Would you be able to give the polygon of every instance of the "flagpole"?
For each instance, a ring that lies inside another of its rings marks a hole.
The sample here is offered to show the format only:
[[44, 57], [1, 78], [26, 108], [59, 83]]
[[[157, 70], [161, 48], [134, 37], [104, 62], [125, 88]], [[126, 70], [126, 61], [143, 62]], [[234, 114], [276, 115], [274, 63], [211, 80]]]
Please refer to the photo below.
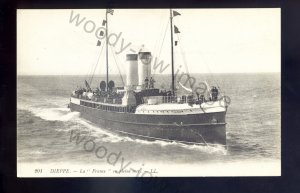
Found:
[[106, 8], [106, 35], [105, 33], [106, 37], [106, 91], [108, 91], [108, 78], [109, 80], [108, 75], [108, 21], [107, 17], [108, 19], [107, 15], [108, 13]]
[[173, 48], [173, 24], [172, 19], [173, 21], [172, 13], [172, 9], [170, 9], [170, 20], [171, 36], [171, 58], [172, 74], [172, 95], [175, 96], [175, 86], [174, 82], [175, 84], [174, 69], [174, 63]]

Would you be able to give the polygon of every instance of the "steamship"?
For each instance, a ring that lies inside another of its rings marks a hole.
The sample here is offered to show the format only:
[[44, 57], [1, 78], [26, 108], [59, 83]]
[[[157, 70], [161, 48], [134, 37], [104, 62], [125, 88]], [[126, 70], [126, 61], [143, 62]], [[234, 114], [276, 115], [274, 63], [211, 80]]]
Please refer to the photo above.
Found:
[[[206, 89], [208, 93], [197, 93], [186, 87], [179, 82], [175, 83], [173, 45], [174, 47], [173, 34], [179, 29], [173, 23], [173, 17], [181, 15], [176, 11], [170, 9], [171, 54], [172, 71], [170, 76], [172, 83], [170, 90], [164, 90], [154, 87], [154, 81], [151, 76], [151, 61], [152, 57], [151, 52], [142, 47], [136, 55], [131, 53], [126, 55], [126, 84], [122, 87], [117, 87], [113, 80], [109, 80], [108, 67], [109, 69], [108, 50], [108, 39], [106, 35], [106, 81], [101, 81], [99, 87], [95, 89], [91, 89], [90, 84], [85, 80], [84, 87], [74, 90], [71, 95], [70, 99], [69, 108], [73, 111], [80, 112], [80, 116], [102, 128], [106, 129], [124, 136], [129, 136], [135, 138], [140, 138], [146, 140], [161, 140], [173, 142], [173, 141], [188, 144], [213, 145], [217, 144], [226, 145], [226, 126], [225, 117], [227, 110], [227, 106], [225, 98], [220, 96], [217, 87], [210, 87]], [[113, 9], [106, 9], [106, 22], [105, 34], [108, 34], [108, 15], [113, 15]], [[187, 94], [178, 95], [176, 84], [178, 84], [187, 91]]]

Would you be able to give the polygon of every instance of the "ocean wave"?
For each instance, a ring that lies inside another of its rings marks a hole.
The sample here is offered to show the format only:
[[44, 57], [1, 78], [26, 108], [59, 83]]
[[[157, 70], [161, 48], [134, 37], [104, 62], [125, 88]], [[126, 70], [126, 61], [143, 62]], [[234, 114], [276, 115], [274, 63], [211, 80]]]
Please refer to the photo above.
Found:
[[225, 155], [227, 154], [227, 151], [225, 146], [221, 145], [208, 145], [190, 144], [186, 144], [179, 142], [173, 141], [169, 141], [159, 140], [149, 141], [141, 139], [126, 138], [129, 139], [128, 141], [142, 144], [147, 145], [158, 145], [164, 147], [180, 147], [186, 149], [199, 151], [207, 153], [221, 153]]
[[63, 132], [69, 132], [70, 130], [79, 129], [88, 133], [91, 137], [95, 137], [104, 142], [111, 143], [116, 143], [127, 142], [140, 144], [147, 145], [158, 145], [162, 147], [180, 147], [186, 149], [208, 153], [214, 153], [226, 155], [227, 153], [226, 147], [221, 145], [205, 145], [189, 144], [185, 144], [180, 142], [159, 140], [150, 141], [142, 139], [133, 138], [126, 136], [122, 136], [117, 133], [104, 129], [80, 117], [80, 112], [72, 112], [67, 108], [57, 107], [59, 108], [47, 108], [43, 107], [43, 108], [39, 107], [35, 108], [34, 107], [26, 108], [26, 110], [30, 110], [34, 115], [43, 119], [47, 121], [59, 121], [75, 123], [74, 127], [69, 126], [64, 128], [59, 128], [58, 131]]
[[27, 153], [33, 156], [43, 155], [48, 154], [44, 151], [40, 150], [37, 150], [28, 152]]
[[30, 110], [34, 115], [39, 117], [45, 120], [52, 121], [69, 121], [73, 119], [78, 118], [80, 114], [79, 112], [71, 112], [70, 109], [66, 108], [30, 108], [26, 110]]

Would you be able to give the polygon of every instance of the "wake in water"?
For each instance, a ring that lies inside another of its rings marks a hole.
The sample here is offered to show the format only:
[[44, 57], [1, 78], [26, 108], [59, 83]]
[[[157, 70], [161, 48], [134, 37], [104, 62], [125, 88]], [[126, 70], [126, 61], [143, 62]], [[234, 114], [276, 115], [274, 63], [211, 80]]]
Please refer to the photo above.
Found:
[[[149, 164], [158, 169], [159, 163], [164, 164], [161, 168], [161, 172], [166, 168], [170, 171], [187, 171], [190, 166], [190, 173], [205, 175], [211, 175], [211, 171], [215, 171], [214, 175], [221, 175], [224, 169], [228, 169], [227, 174], [234, 175], [244, 174], [250, 171], [256, 176], [258, 168], [261, 174], [263, 169], [268, 168], [272, 171], [276, 168], [280, 168], [281, 151], [280, 146], [280, 75], [217, 75], [220, 79], [226, 92], [232, 99], [232, 104], [228, 110], [226, 119], [227, 141], [228, 146], [205, 146], [158, 140], [152, 141], [122, 135], [100, 127], [80, 117], [80, 113], [70, 111], [67, 107], [69, 100], [70, 91], [75, 88], [77, 83], [82, 81], [83, 77], [58, 76], [48, 77], [19, 77], [17, 85], [17, 126], [17, 139], [18, 161], [30, 163], [34, 162], [47, 163], [79, 163], [85, 166], [91, 164], [99, 165], [99, 160], [94, 153], [85, 152], [82, 144], [70, 143], [70, 134], [73, 130], [79, 132], [84, 136], [92, 136], [97, 145], [103, 145], [111, 152], [122, 152], [122, 156], [126, 157], [126, 161], [132, 161], [138, 165], [143, 163], [150, 167]], [[269, 165], [266, 159], [275, 160], [277, 165]], [[187, 164], [186, 168], [179, 169], [180, 164]], [[163, 76], [157, 82], [165, 82]], [[175, 168], [169, 168], [172, 164]], [[203, 79], [200, 74], [199, 79]]]
[[61, 129], [61, 128], [57, 130], [62, 131], [68, 132], [73, 129], [79, 129], [82, 131], [87, 132], [89, 136], [100, 138], [101, 136], [101, 141], [111, 143], [128, 142], [141, 144], [146, 145], [158, 145], [162, 147], [167, 147], [165, 146], [173, 147], [171, 146], [184, 148], [186, 149], [199, 151], [211, 154], [216, 153], [226, 155], [227, 153], [225, 146], [220, 145], [216, 145], [212, 146], [208, 145], [207, 146], [194, 144], [192, 145], [185, 144], [178, 142], [172, 141], [172, 142], [160, 140], [150, 141], [139, 139], [131, 138], [127, 136], [120, 136], [119, 134], [111, 132], [102, 128], [101, 128], [94, 124], [84, 119], [80, 118], [80, 112], [72, 112], [67, 108], [42, 108], [32, 107], [28, 109], [35, 115], [47, 121], [55, 121], [70, 122], [75, 123], [76, 127], [69, 127]]
[[67, 108], [51, 108], [47, 109], [41, 108], [36, 108], [38, 109], [32, 110], [33, 114], [45, 120], [52, 121], [69, 121], [78, 118], [80, 114], [79, 112], [69, 112], [71, 111]]

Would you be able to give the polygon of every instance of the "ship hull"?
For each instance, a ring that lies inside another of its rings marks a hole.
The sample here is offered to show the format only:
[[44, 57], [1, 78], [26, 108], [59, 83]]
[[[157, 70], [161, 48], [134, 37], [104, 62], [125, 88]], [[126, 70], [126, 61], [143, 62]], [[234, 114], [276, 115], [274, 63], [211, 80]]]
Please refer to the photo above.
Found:
[[148, 115], [107, 111], [102, 110], [72, 103], [70, 103], [70, 110], [80, 112], [81, 117], [105, 129], [125, 135], [127, 135], [136, 138], [141, 138], [149, 140], [160, 140], [173, 141], [191, 144], [201, 144], [205, 145], [210, 144], [217, 144], [226, 145], [226, 130], [225, 117], [226, 111], [220, 112], [196, 114], [182, 115]]

